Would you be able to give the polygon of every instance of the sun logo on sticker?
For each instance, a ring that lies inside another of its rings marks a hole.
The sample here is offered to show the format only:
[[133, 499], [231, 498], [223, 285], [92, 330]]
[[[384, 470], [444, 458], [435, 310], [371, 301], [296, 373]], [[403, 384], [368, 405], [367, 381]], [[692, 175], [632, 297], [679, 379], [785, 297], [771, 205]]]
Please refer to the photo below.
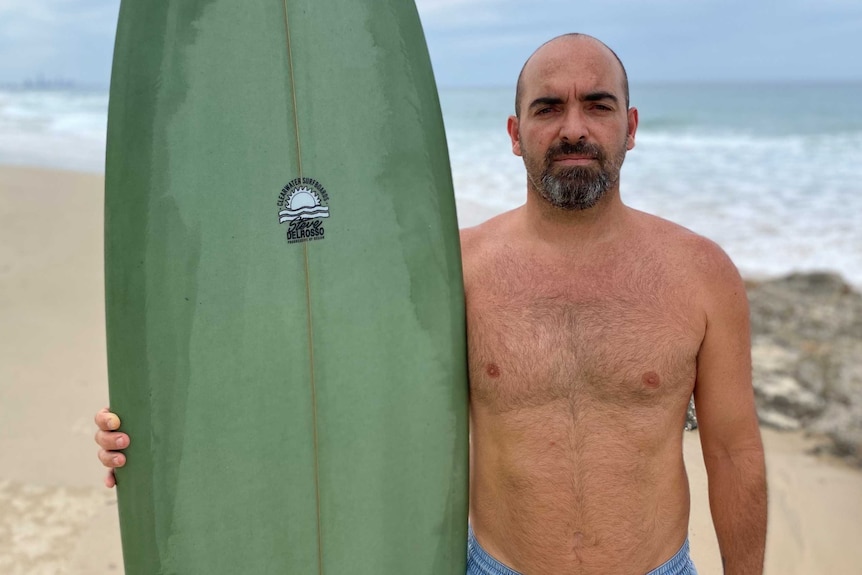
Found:
[[305, 220], [325, 218], [329, 218], [329, 207], [322, 205], [321, 200], [317, 193], [308, 187], [303, 186], [294, 189], [284, 203], [283, 208], [279, 213], [279, 223], [283, 223], [298, 220]]
[[299, 177], [291, 181], [283, 187], [279, 195], [277, 204], [278, 208], [279, 224], [287, 224], [285, 233], [288, 244], [294, 244], [325, 239], [324, 221], [330, 218], [329, 195], [325, 188], [316, 179], [308, 177]]

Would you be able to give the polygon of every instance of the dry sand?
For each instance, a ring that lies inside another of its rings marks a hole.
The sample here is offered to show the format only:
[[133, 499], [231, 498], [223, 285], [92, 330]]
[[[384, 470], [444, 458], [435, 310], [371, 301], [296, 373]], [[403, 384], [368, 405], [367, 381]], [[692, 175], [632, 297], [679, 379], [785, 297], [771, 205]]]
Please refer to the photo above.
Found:
[[[107, 402], [102, 272], [102, 177], [49, 170], [0, 167], [0, 423], [0, 575], [94, 575], [123, 573], [114, 493], [102, 487], [103, 473], [94, 454], [92, 415]], [[765, 431], [770, 493], [770, 515], [766, 573], [773, 575], [862, 575], [862, 473], [839, 463], [807, 454], [812, 443], [801, 435]], [[692, 553], [702, 575], [721, 574], [720, 561], [708, 509], [706, 481], [696, 433], [686, 434], [684, 446], [692, 490]], [[460, 205], [462, 226], [474, 224], [487, 215], [470, 212], [471, 206]]]

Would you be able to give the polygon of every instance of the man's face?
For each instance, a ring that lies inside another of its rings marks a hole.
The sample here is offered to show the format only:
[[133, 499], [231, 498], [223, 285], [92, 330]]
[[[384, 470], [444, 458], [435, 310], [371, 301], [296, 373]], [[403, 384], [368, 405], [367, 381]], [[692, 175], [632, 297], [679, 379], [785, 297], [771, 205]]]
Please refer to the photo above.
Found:
[[581, 210], [593, 207], [609, 190], [618, 186], [620, 170], [627, 150], [634, 148], [634, 136], [637, 124], [637, 110], [626, 108], [622, 70], [613, 55], [599, 43], [587, 38], [563, 38], [546, 45], [533, 56], [524, 71], [519, 118], [510, 117], [509, 128], [514, 153], [523, 157], [530, 187], [551, 204], [562, 209]]

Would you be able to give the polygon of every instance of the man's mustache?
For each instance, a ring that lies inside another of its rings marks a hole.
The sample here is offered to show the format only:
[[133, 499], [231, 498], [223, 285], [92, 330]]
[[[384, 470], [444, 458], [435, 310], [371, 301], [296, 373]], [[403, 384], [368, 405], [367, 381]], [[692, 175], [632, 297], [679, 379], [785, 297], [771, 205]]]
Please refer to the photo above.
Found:
[[546, 158], [549, 162], [563, 156], [573, 155], [593, 157], [601, 161], [605, 158], [602, 150], [599, 146], [580, 140], [574, 144], [567, 142], [563, 142], [549, 149], [546, 154]]

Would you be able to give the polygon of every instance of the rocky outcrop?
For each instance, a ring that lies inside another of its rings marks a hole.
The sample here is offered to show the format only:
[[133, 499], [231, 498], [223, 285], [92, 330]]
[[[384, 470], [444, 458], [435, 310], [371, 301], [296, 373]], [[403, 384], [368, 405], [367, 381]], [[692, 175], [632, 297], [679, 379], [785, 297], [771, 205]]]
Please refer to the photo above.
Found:
[[[782, 430], [804, 430], [829, 439], [821, 448], [862, 467], [862, 296], [837, 275], [825, 273], [798, 274], [763, 282], [748, 282], [747, 287], [751, 310], [753, 379], [760, 424]], [[697, 427], [696, 414], [690, 406], [687, 429]]]
[[748, 286], [752, 324], [752, 351], [755, 391], [761, 423], [779, 429], [804, 429], [831, 437], [830, 450], [862, 465], [862, 296], [836, 275], [819, 273], [815, 274], [797, 274]]

